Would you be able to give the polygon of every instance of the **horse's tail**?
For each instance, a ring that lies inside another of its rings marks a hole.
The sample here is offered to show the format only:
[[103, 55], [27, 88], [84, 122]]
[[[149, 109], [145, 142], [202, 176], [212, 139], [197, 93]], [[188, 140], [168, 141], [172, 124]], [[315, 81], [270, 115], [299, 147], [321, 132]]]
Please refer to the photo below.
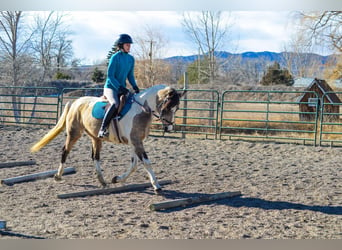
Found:
[[64, 110], [60, 118], [54, 128], [51, 129], [41, 140], [31, 147], [31, 152], [36, 152], [38, 151], [50, 142], [59, 134], [64, 130], [66, 122], [66, 118], [70, 108], [71, 104], [69, 101], [65, 106]]

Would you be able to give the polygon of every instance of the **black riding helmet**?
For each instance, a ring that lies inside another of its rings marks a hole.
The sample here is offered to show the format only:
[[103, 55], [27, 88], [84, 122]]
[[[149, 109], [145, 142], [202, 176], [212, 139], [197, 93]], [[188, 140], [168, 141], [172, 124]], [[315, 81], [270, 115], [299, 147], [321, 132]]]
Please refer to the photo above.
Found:
[[129, 43], [132, 44], [133, 42], [132, 38], [127, 34], [120, 34], [116, 41], [115, 40], [115, 44], [114, 45], [119, 48], [121, 49], [123, 44], [125, 43]]

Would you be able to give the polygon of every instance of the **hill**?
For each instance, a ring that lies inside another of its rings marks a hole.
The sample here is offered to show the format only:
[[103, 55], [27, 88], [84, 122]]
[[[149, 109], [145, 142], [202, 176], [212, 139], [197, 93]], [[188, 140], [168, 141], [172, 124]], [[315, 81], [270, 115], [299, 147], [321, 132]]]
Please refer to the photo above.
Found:
[[[289, 70], [296, 76], [303, 72], [303, 68], [308, 72], [313, 72], [311, 73], [307, 73], [306, 77], [322, 77], [322, 72], [328, 61], [334, 63], [336, 60], [334, 55], [324, 56], [313, 53], [300, 53], [302, 54], [287, 52], [279, 52], [281, 53], [267, 51], [261, 52], [230, 53], [223, 51], [216, 52], [216, 57], [225, 65], [223, 70], [226, 72], [230, 72], [237, 69], [248, 70], [252, 68], [257, 71], [258, 75], [262, 74], [271, 63], [278, 62], [282, 68], [292, 67]], [[176, 56], [163, 59], [172, 65], [179, 68], [179, 65], [183, 65], [183, 70], [185, 70], [188, 65], [194, 62], [198, 59], [198, 55], [192, 55], [188, 56]], [[314, 74], [316, 75], [309, 75]]]
[[[235, 53], [231, 53], [223, 51], [219, 51], [215, 53], [217, 57], [223, 59], [228, 59], [239, 58], [245, 61], [254, 60], [259, 60], [273, 62], [278, 61], [281, 65], [289, 58], [309, 58], [310, 60], [314, 60], [323, 64], [324, 64], [330, 59], [334, 58], [334, 55], [324, 56], [313, 53], [305, 53], [297, 54], [290, 52], [279, 52], [281, 53], [267, 51], [261, 52], [251, 52]], [[189, 56], [176, 56], [165, 58], [164, 61], [171, 63], [178, 63], [180, 62], [185, 64], [194, 62], [198, 59], [198, 55], [191, 55]]]

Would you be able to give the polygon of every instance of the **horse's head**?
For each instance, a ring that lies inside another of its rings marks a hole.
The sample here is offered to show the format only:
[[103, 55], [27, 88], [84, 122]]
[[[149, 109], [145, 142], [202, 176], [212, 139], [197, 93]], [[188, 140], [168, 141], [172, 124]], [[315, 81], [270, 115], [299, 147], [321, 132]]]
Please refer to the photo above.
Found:
[[174, 88], [168, 87], [166, 87], [158, 92], [157, 99], [157, 111], [159, 114], [159, 119], [160, 119], [162, 123], [164, 128], [164, 132], [168, 132], [173, 130], [174, 120], [175, 114], [178, 109], [179, 109], [180, 99], [186, 92], [187, 91], [183, 91], [182, 93], [177, 92]]

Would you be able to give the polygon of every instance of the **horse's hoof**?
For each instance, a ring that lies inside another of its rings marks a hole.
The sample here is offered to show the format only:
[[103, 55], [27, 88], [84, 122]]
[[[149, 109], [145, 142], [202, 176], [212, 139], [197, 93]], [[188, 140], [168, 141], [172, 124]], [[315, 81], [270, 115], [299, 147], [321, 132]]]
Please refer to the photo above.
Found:
[[156, 189], [154, 191], [156, 195], [162, 195], [163, 193], [162, 189], [160, 188]]
[[54, 174], [54, 180], [56, 181], [60, 181], [63, 179], [61, 177], [56, 174], [55, 176]]
[[112, 183], [118, 183], [118, 176], [114, 176], [112, 179]]

